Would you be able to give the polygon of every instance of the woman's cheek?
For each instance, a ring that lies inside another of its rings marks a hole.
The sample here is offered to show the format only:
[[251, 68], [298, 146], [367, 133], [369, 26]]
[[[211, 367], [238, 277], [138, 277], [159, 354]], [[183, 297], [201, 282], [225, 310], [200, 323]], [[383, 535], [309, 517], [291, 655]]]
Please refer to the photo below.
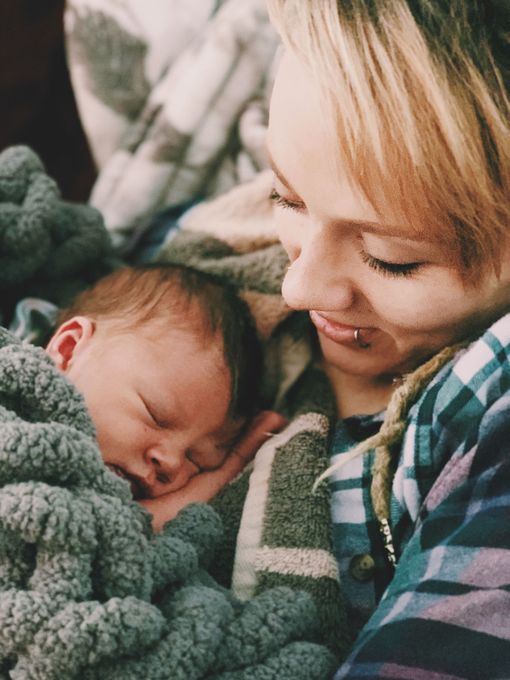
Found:
[[418, 281], [408, 281], [396, 278], [374, 286], [368, 299], [372, 309], [379, 320], [381, 327], [395, 327], [412, 332], [420, 331], [427, 332], [442, 328], [446, 324], [450, 325], [462, 317], [458, 305], [452, 304], [452, 297], [441, 294], [435, 286], [428, 286]]

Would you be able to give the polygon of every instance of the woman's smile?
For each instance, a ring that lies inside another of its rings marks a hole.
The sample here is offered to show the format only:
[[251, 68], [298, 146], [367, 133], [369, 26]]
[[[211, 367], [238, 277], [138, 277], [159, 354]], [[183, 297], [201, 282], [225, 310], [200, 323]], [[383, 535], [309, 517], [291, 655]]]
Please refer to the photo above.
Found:
[[365, 343], [371, 342], [378, 329], [372, 327], [354, 326], [339, 323], [329, 318], [321, 312], [312, 309], [309, 313], [311, 321], [316, 327], [318, 332], [334, 342], [340, 344], [359, 344], [356, 338], [356, 330], [361, 333]]

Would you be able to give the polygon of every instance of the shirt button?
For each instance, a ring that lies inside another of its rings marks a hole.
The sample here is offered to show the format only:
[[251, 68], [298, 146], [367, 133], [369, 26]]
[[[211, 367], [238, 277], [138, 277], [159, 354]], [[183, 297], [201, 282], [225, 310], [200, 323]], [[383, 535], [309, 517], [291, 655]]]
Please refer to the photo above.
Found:
[[363, 582], [371, 580], [373, 578], [375, 570], [375, 562], [373, 558], [370, 554], [357, 554], [352, 557], [349, 566], [349, 572], [352, 577], [358, 581]]

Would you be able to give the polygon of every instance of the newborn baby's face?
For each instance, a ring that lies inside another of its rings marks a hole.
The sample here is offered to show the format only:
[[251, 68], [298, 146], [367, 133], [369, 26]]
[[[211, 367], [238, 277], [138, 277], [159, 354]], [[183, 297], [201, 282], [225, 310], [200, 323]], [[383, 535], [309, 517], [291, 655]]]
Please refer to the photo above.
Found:
[[129, 482], [135, 499], [155, 497], [181, 488], [200, 471], [214, 469], [222, 464], [242, 425], [228, 417], [232, 379], [224, 361], [221, 339], [210, 338], [205, 340], [185, 329], [171, 329], [158, 337], [141, 331], [126, 333], [112, 333], [99, 326], [86, 344], [76, 355], [65, 372], [83, 395], [96, 428], [98, 444], [104, 460], [111, 470]]

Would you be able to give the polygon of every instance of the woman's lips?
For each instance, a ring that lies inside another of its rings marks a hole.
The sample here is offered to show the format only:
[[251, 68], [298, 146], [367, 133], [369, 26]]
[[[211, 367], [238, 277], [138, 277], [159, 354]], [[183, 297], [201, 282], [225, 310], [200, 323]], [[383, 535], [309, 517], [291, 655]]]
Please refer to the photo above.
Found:
[[[354, 334], [357, 327], [338, 323], [330, 320], [315, 310], [310, 310], [309, 315], [312, 322], [320, 333], [329, 339], [336, 343], [343, 344], [356, 344]], [[359, 327], [362, 333], [363, 341], [366, 342], [370, 341], [377, 329], [370, 327]]]

